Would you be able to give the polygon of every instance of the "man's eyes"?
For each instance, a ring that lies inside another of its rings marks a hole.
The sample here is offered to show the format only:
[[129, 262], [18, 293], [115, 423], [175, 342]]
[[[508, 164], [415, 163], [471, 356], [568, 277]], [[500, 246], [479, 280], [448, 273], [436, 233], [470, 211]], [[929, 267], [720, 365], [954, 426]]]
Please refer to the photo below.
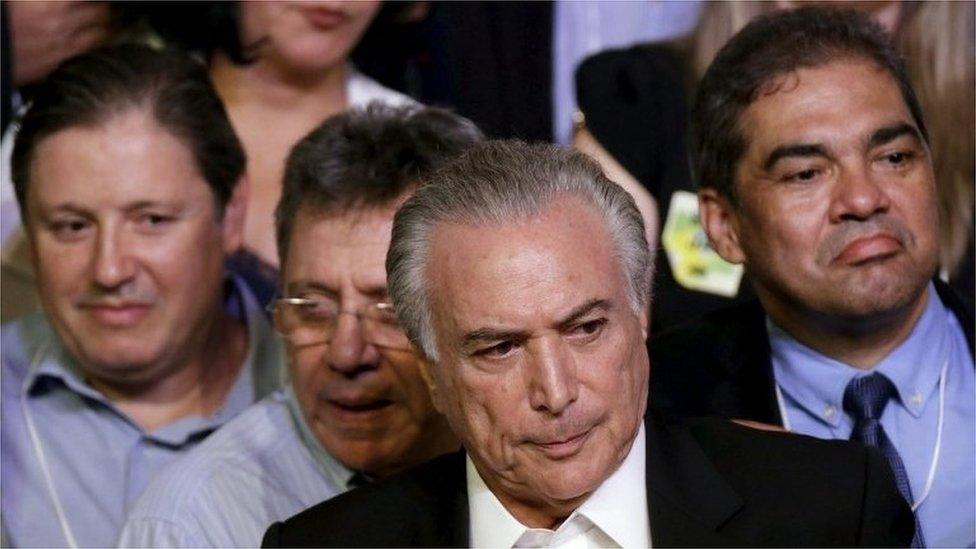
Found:
[[814, 181], [824, 173], [824, 169], [817, 167], [807, 167], [805, 168], [792, 170], [787, 172], [779, 178], [781, 181], [789, 183], [806, 183]]
[[80, 219], [66, 219], [62, 220], [54, 220], [49, 225], [51, 230], [57, 238], [64, 240], [68, 240], [79, 237], [84, 234], [85, 230], [89, 228], [91, 224], [88, 220]]
[[517, 342], [511, 341], [502, 341], [488, 347], [478, 349], [474, 352], [474, 356], [492, 359], [498, 359], [505, 358], [514, 353], [518, 346]]
[[909, 165], [918, 155], [913, 151], [907, 150], [899, 150], [882, 155], [880, 161], [888, 166], [895, 168], [898, 168]]
[[306, 300], [297, 306], [298, 311], [304, 316], [308, 318], [319, 318], [326, 319], [336, 316], [338, 308], [338, 304], [328, 298], [318, 297], [311, 297], [300, 295], [300, 297]]
[[171, 215], [156, 213], [146, 213], [138, 216], [137, 223], [140, 227], [147, 228], [158, 228], [175, 221], [175, 217]]
[[607, 323], [607, 318], [599, 318], [582, 322], [574, 325], [568, 330], [567, 334], [571, 339], [589, 341], [600, 335]]
[[788, 176], [788, 179], [799, 181], [806, 181], [814, 179], [819, 172], [818, 170], [814, 169], [807, 169], [795, 173]]
[[[576, 344], [585, 344], [595, 340], [603, 333], [608, 321], [605, 317], [576, 323], [564, 329], [561, 336]], [[523, 344], [517, 340], [504, 340], [495, 342], [489, 346], [477, 349], [472, 352], [472, 356], [495, 360], [508, 358], [514, 355]]]
[[[68, 218], [64, 219], [54, 219], [47, 224], [49, 228], [57, 238], [64, 240], [70, 240], [81, 236], [94, 226], [94, 222], [88, 219], [80, 218]], [[133, 226], [140, 231], [157, 231], [169, 225], [177, 220], [177, 216], [160, 213], [144, 213], [137, 216], [132, 220]]]

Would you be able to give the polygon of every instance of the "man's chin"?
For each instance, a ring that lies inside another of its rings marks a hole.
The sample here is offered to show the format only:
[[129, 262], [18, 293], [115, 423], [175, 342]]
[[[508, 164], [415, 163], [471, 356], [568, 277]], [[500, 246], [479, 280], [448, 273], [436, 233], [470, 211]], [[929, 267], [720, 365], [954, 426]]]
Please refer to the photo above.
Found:
[[863, 276], [855, 277], [846, 284], [839, 286], [846, 290], [838, 297], [847, 316], [857, 316], [868, 317], [896, 313], [901, 310], [908, 308], [920, 298], [927, 284], [928, 279], [913, 280], [899, 273], [885, 272], [867, 273]]
[[595, 490], [613, 473], [596, 466], [599, 461], [593, 456], [579, 455], [574, 459], [546, 464], [543, 470], [537, 478], [544, 481], [538, 488], [538, 493], [543, 494], [552, 501], [571, 502], [587, 496]]
[[84, 368], [92, 375], [104, 380], [115, 383], [138, 385], [152, 382], [158, 377], [156, 365], [162, 362], [162, 353], [156, 352], [148, 352], [147, 348], [135, 348], [128, 346], [117, 348], [103, 345], [96, 348], [83, 350], [80, 354]]

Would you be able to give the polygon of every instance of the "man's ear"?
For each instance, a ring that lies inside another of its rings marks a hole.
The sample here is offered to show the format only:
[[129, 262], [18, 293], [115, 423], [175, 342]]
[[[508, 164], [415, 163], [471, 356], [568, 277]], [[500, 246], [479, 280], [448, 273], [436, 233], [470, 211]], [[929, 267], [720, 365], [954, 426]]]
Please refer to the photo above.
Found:
[[421, 375], [428, 389], [432, 404], [437, 411], [443, 414], [444, 410], [441, 403], [441, 395], [433, 374], [432, 368], [435, 367], [429, 359], [418, 353], [422, 358], [418, 358], [418, 364]]
[[222, 221], [222, 232], [225, 254], [230, 255], [237, 251], [243, 244], [245, 223], [250, 191], [249, 180], [245, 172], [238, 180], [233, 190], [230, 198], [225, 206]]
[[727, 197], [712, 188], [701, 188], [698, 193], [700, 222], [709, 239], [711, 246], [722, 258], [731, 263], [738, 264], [744, 263], [745, 256], [740, 245], [738, 212]]

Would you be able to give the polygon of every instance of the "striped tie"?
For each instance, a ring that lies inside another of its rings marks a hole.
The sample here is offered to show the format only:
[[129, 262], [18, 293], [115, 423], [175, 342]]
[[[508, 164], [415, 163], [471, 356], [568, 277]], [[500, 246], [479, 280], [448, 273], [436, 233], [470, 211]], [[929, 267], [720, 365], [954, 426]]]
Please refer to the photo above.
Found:
[[[899, 454], [886, 435], [880, 421], [883, 412], [889, 400], [896, 392], [894, 385], [888, 378], [879, 373], [853, 379], [846, 387], [843, 399], [843, 408], [854, 420], [854, 426], [850, 439], [871, 447], [880, 449], [887, 459], [899, 490], [907, 502], [911, 505], [913, 498], [906, 470]], [[912, 547], [925, 547], [923, 535], [916, 514], [915, 521], [915, 535], [912, 541]]]

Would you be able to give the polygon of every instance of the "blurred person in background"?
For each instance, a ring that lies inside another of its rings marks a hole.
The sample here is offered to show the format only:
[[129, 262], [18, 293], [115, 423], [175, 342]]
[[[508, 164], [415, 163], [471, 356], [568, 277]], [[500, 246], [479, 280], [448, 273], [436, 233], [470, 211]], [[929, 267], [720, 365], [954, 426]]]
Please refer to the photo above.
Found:
[[111, 33], [113, 28], [113, 17], [109, 3], [96, 1], [61, 1], [39, 2], [19, 0], [11, 0], [1, 4], [2, 28], [3, 75], [2, 128], [5, 132], [14, 112], [24, 103], [18, 90], [39, 82], [65, 60], [100, 45]]
[[432, 170], [481, 139], [480, 133], [471, 122], [439, 109], [376, 105], [333, 116], [296, 145], [286, 164], [284, 191], [277, 210], [277, 235], [281, 257], [281, 297], [274, 302], [274, 320], [287, 345], [290, 379], [283, 388], [232, 421], [188, 456], [160, 474], [131, 511], [118, 543], [121, 547], [256, 547], [266, 527], [314, 504], [374, 479], [383, 478], [459, 446], [443, 417], [433, 409], [413, 352], [389, 305], [384, 267], [394, 212]]
[[0, 310], [0, 321], [6, 321], [39, 308], [34, 287], [34, 275], [30, 267], [27, 239], [21, 228], [21, 219], [9, 168], [16, 125], [11, 123], [29, 100], [32, 89], [63, 61], [102, 44], [118, 27], [118, 19], [107, 2], [64, 1], [44, 2], [13, 0], [0, 3], [0, 33], [2, 58], [0, 82], [3, 136], [0, 144], [0, 223], [0, 294], [4, 306]]
[[[348, 61], [350, 53], [380, 8], [379, 1], [345, 2], [249, 2], [192, 4], [167, 13], [162, 34], [177, 37], [176, 41], [191, 49], [201, 50], [208, 59], [212, 80], [247, 151], [252, 191], [245, 229], [245, 246], [248, 254], [237, 256], [231, 268], [245, 272], [265, 298], [276, 283], [274, 268], [278, 266], [273, 213], [281, 193], [285, 158], [294, 144], [327, 118], [350, 107], [363, 106], [372, 101], [400, 104], [411, 102], [406, 96], [385, 88], [357, 71]], [[180, 11], [201, 16], [204, 23], [193, 36], [169, 31], [181, 23]]]
[[[632, 48], [603, 52], [584, 61], [577, 72], [576, 81], [580, 110], [574, 144], [600, 161], [613, 180], [631, 190], [637, 199], [653, 242], [659, 242], [654, 288], [656, 296], [653, 324], [655, 331], [664, 330], [726, 305], [748, 301], [754, 296], [747, 274], [738, 266], [727, 263], [710, 248], [698, 218], [698, 204], [689, 166], [687, 142], [689, 98], [715, 54], [731, 36], [757, 15], [808, 3], [781, 1], [777, 2], [706, 2], [696, 29], [689, 39], [665, 44], [643, 44]], [[962, 12], [972, 9], [972, 2], [878, 2], [829, 2], [832, 7], [849, 6], [864, 11], [891, 33], [901, 37], [916, 36], [914, 49], [903, 45], [916, 82], [928, 80], [930, 92], [920, 91], [935, 128], [950, 127], [957, 120], [956, 113], [973, 112], [972, 69], [972, 17]], [[944, 265], [955, 265], [955, 273], [973, 263], [959, 258], [972, 233], [972, 175], [968, 176], [968, 184], [946, 182], [964, 180], [972, 171], [973, 148], [971, 139], [958, 139], [972, 134], [971, 124], [958, 136], [942, 131], [951, 145], [936, 158], [941, 195], [956, 200], [943, 199], [944, 218], [951, 219], [949, 233], [943, 235]], [[953, 278], [959, 285], [972, 284], [972, 277], [961, 273]], [[970, 299], [973, 293], [962, 286], [962, 294]], [[941, 175], [952, 170], [951, 178]]]
[[701, 8], [699, 0], [680, 2], [653, 0], [627, 1], [612, 0], [512, 2], [487, 1], [390, 3], [402, 6], [368, 32], [362, 43], [368, 46], [353, 55], [360, 67], [386, 85], [392, 86], [427, 104], [448, 106], [476, 122], [489, 137], [567, 143], [571, 137], [571, 115], [576, 107], [573, 73], [581, 60], [594, 52], [649, 41], [670, 40], [692, 31]]
[[4, 479], [0, 511], [11, 543], [16, 546], [108, 546], [114, 542], [126, 512], [150, 480], [166, 464], [179, 457], [236, 414], [274, 389], [280, 377], [282, 349], [258, 303], [244, 282], [226, 273], [223, 260], [241, 246], [247, 197], [245, 154], [202, 64], [183, 55], [132, 45], [98, 50], [70, 59], [51, 74], [34, 94], [15, 141], [12, 170], [43, 310], [5, 325], [2, 330], [0, 453]]
[[976, 68], [976, 2], [961, 2], [934, 1], [921, 3], [904, 24], [896, 39], [903, 54], [926, 120], [932, 149], [939, 204], [940, 222], [940, 276], [965, 298], [973, 301], [976, 278], [974, 271], [974, 188], [976, 184], [976, 154], [974, 150], [974, 106], [976, 102], [974, 83]]
[[858, 11], [806, 7], [757, 17], [722, 48], [699, 86], [693, 113], [694, 149], [702, 223], [715, 250], [730, 262], [743, 265], [752, 277], [758, 300], [717, 310], [692, 323], [656, 336], [649, 345], [655, 368], [651, 399], [678, 415], [716, 415], [779, 424], [791, 431], [820, 438], [853, 440], [879, 449], [886, 456], [904, 499], [913, 506], [918, 525], [913, 546], [972, 546], [976, 540], [976, 380], [973, 357], [973, 310], [937, 277], [940, 250], [938, 199], [927, 127], [903, 60], [886, 32]]
[[[328, 117], [352, 106], [363, 106], [374, 100], [395, 104], [408, 103], [410, 98], [383, 87], [354, 69], [348, 62], [348, 55], [380, 7], [378, 1], [355, 2], [116, 2], [107, 4], [113, 24], [112, 42], [130, 41], [178, 47], [202, 55], [209, 63], [211, 79], [247, 152], [251, 187], [243, 249], [229, 258], [229, 268], [246, 280], [262, 304], [267, 304], [275, 293], [277, 259], [274, 236], [273, 211], [281, 191], [281, 178], [286, 155], [295, 142]], [[9, 241], [4, 246], [3, 257], [4, 321], [37, 308], [34, 278], [27, 259], [27, 245], [22, 233], [11, 192], [4, 207], [3, 226]]]

